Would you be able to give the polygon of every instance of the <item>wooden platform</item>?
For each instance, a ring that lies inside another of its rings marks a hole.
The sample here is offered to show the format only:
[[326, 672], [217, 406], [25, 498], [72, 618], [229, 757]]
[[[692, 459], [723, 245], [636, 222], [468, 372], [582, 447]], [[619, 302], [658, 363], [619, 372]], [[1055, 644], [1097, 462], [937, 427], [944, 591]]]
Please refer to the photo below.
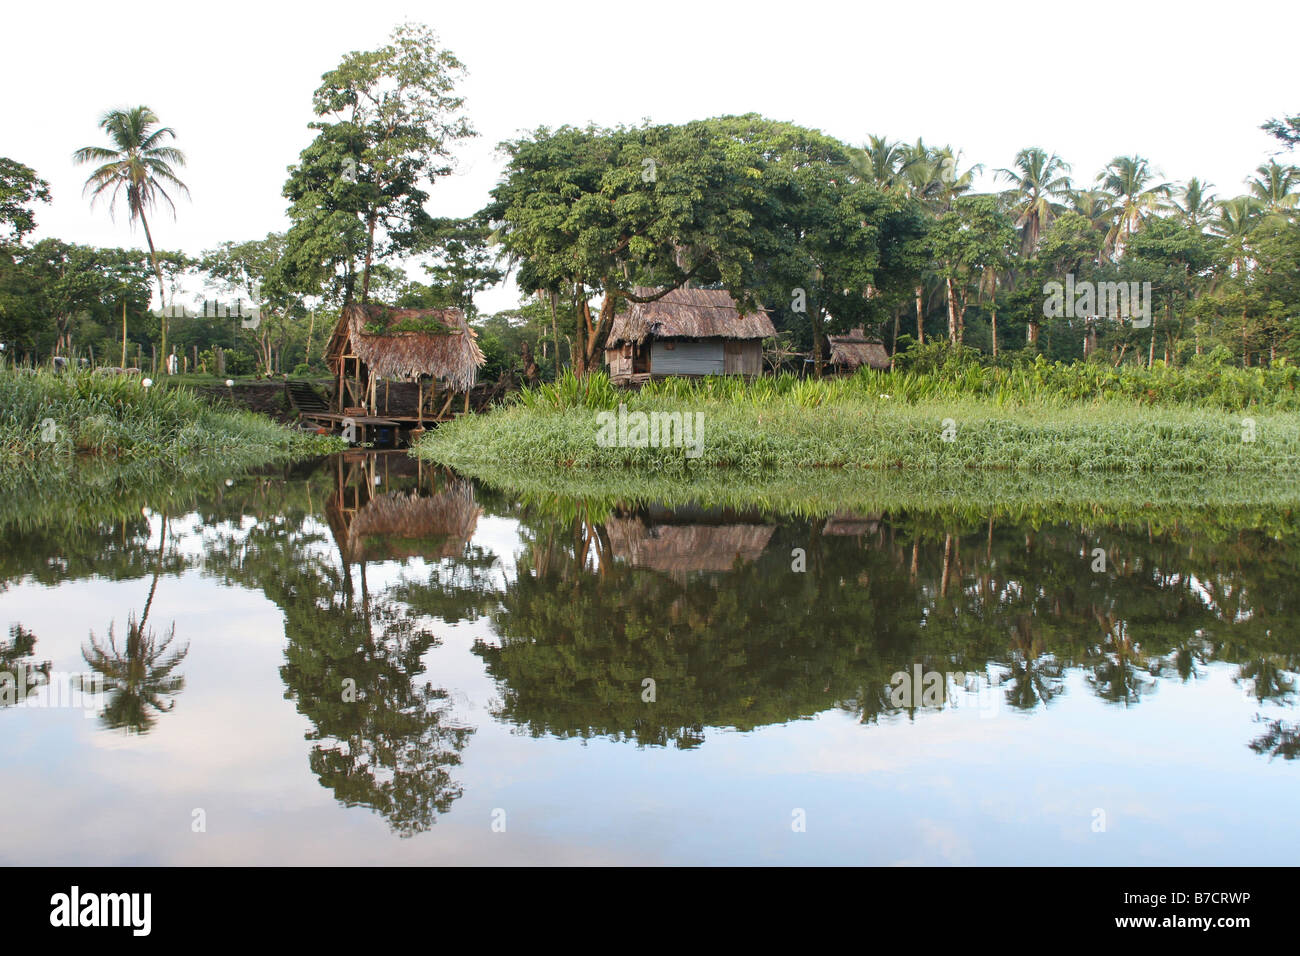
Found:
[[[342, 424], [347, 419], [359, 426], [382, 426], [407, 428], [417, 426], [421, 420], [416, 416], [390, 415], [386, 416], [350, 415], [333, 412], [313, 412], [300, 412], [300, 419], [331, 427]], [[427, 414], [422, 420], [427, 425], [451, 421], [455, 416], [436, 417]]]

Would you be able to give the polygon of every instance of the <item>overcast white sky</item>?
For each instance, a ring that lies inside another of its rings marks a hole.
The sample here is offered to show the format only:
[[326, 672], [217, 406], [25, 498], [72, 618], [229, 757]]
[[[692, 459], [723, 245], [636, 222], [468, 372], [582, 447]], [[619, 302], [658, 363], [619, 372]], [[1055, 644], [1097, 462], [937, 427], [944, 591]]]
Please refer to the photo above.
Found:
[[[55, 202], [37, 212], [41, 235], [101, 245], [143, 245], [143, 235], [81, 199], [85, 171], [70, 162], [74, 149], [102, 140], [96, 122], [108, 108], [148, 104], [178, 133], [193, 199], [153, 227], [158, 245], [196, 254], [222, 240], [256, 238], [287, 226], [281, 190], [286, 168], [309, 140], [310, 98], [321, 76], [348, 50], [374, 48], [404, 19], [428, 22], [471, 71], [463, 90], [480, 138], [462, 150], [460, 171], [434, 188], [429, 206], [433, 215], [465, 215], [481, 207], [500, 170], [495, 144], [537, 124], [674, 121], [750, 111], [815, 127], [857, 145], [870, 133], [953, 144], [990, 169], [1009, 165], [1018, 148], [1035, 144], [1062, 154], [1086, 180], [1118, 153], [1144, 154], [1171, 180], [1198, 175], [1229, 196], [1276, 145], [1257, 126], [1272, 116], [1300, 111], [1293, 48], [1300, 8], [1295, 2], [1170, 3], [1100, 2], [1054, 7], [1024, 2], [896, 3], [633, 0], [458, 3], [317, 0], [311, 3], [53, 2], [6, 6], [0, 154], [27, 163], [51, 183]], [[483, 294], [479, 306], [491, 312], [517, 303], [512, 288]]]

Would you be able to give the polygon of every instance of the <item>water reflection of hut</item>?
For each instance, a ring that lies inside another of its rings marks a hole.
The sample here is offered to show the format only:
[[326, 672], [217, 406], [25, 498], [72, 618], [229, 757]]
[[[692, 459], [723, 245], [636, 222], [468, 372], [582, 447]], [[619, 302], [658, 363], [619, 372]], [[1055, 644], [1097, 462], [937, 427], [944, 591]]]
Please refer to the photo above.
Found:
[[339, 456], [336, 474], [336, 489], [326, 508], [326, 516], [344, 561], [349, 564], [380, 560], [403, 560], [414, 557], [435, 560], [458, 555], [473, 536], [481, 510], [476, 503], [471, 483], [460, 479], [448, 479], [441, 489], [431, 494], [424, 486], [425, 470], [408, 468], [412, 460], [402, 455], [391, 463], [398, 468], [398, 483], [403, 483], [401, 471], [416, 469], [414, 488], [388, 488], [394, 477], [388, 467], [392, 456], [369, 455], [358, 461], [346, 461], [350, 456]]
[[880, 527], [881, 514], [861, 515], [849, 512], [837, 512], [826, 519], [821, 533], [830, 536], [859, 536], [877, 533]]
[[754, 524], [648, 524], [638, 517], [611, 517], [605, 524], [613, 556], [635, 567], [657, 570], [680, 576], [693, 572], [724, 572], [733, 570], [738, 565], [756, 561], [766, 548], [775, 530], [774, 526]]

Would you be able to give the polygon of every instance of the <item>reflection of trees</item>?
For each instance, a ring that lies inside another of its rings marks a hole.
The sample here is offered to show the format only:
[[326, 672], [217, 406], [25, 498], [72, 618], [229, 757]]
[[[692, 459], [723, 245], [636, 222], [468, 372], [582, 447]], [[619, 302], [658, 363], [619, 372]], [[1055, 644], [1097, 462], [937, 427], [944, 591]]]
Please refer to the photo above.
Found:
[[[525, 550], [492, 618], [498, 639], [475, 646], [503, 690], [499, 715], [541, 735], [610, 737], [652, 744], [696, 745], [709, 725], [744, 729], [808, 716], [837, 705], [869, 719], [898, 710], [890, 701], [890, 676], [900, 671], [1003, 672], [1006, 702], [1025, 711], [1048, 705], [1064, 691], [1067, 671], [1079, 670], [1093, 694], [1108, 702], [1135, 705], [1167, 675], [1190, 680], [1201, 666], [1233, 662], [1261, 699], [1285, 700], [1293, 685], [1296, 637], [1300, 603], [1290, 592], [1259, 583], [1296, 564], [1296, 552], [1233, 530], [1228, 541], [1217, 528], [1091, 527], [987, 520], [969, 524], [926, 514], [789, 522], [746, 531], [743, 516], [691, 512], [589, 513], [573, 503], [519, 512]], [[794, 546], [807, 550], [807, 572], [791, 572], [789, 556]], [[641, 702], [642, 679], [656, 680], [657, 702]], [[1093, 571], [1093, 552], [1100, 546], [1109, 557], [1105, 570]], [[1271, 595], [1269, 608], [1246, 600], [1250, 593]], [[1257, 550], [1271, 567], [1258, 567]]]
[[[311, 722], [309, 764], [322, 783], [345, 805], [367, 807], [381, 814], [396, 833], [406, 836], [428, 829], [463, 792], [451, 775], [473, 730], [456, 723], [448, 693], [422, 680], [424, 656], [440, 641], [391, 593], [372, 594], [367, 582], [367, 559], [382, 558], [386, 538], [408, 532], [397, 549], [429, 546], [440, 553], [449, 548], [448, 536], [437, 534], [429, 515], [441, 504], [430, 500], [428, 480], [411, 481], [402, 460], [385, 461], [380, 485], [374, 485], [375, 462], [363, 461], [353, 470], [356, 482], [337, 481], [348, 473], [333, 460], [327, 468], [336, 475], [335, 487], [296, 508], [280, 507], [274, 500], [244, 512], [255, 520], [212, 541], [205, 567], [224, 581], [262, 590], [283, 612], [287, 642], [281, 673], [288, 696]], [[375, 497], [382, 501], [376, 518], [389, 524], [384, 534], [372, 526], [359, 536], [346, 509], [358, 510]], [[330, 514], [329, 535], [319, 519], [323, 510]]]
[[0, 692], [0, 706], [20, 703], [31, 689], [48, 683], [51, 664], [47, 661], [38, 663], [31, 660], [37, 640], [35, 634], [18, 624], [10, 626], [10, 638], [8, 642], [0, 642], [0, 681], [5, 685], [11, 685]]
[[1126, 621], [1116, 619], [1111, 615], [1095, 611], [1095, 616], [1103, 631], [1102, 645], [1089, 666], [1087, 680], [1099, 697], [1111, 703], [1136, 704], [1143, 693], [1155, 687], [1155, 679], [1143, 671], [1138, 651]]
[[1015, 708], [1032, 711], [1039, 703], [1048, 704], [1062, 689], [1063, 667], [1048, 651], [1040, 637], [1034, 632], [1032, 620], [1023, 614], [1016, 618], [1011, 637], [1007, 663], [1010, 673], [1005, 682], [1005, 699]]
[[[1106, 700], [1135, 706], [1165, 679], [1186, 680], [1229, 664], [1256, 700], [1293, 706], [1300, 632], [1300, 550], [1293, 516], [1244, 509], [1112, 519], [1045, 507], [989, 516], [980, 505], [792, 520], [698, 508], [622, 507], [567, 499], [520, 501], [503, 492], [482, 492], [405, 458], [349, 455], [322, 469], [270, 469], [167, 504], [173, 514], [193, 511], [202, 527], [205, 571], [226, 582], [260, 589], [283, 610], [288, 641], [282, 673], [289, 695], [313, 722], [310, 766], [343, 802], [375, 808], [401, 833], [429, 826], [461, 792], [451, 776], [470, 731], [456, 726], [446, 694], [428, 687], [421, 659], [438, 642], [420, 622], [489, 620], [498, 637], [475, 648], [502, 689], [499, 716], [537, 734], [608, 736], [653, 744], [696, 745], [707, 727], [754, 728], [840, 708], [868, 722], [897, 711], [890, 699], [890, 678], [897, 671], [998, 672], [1006, 702], [1023, 711], [1054, 705], [1073, 671], [1085, 680], [1069, 685]], [[128, 507], [98, 503], [87, 525], [31, 524], [4, 531], [0, 582], [30, 578], [48, 584], [94, 575], [128, 579], [179, 573], [195, 559], [154, 547], [138, 498]], [[177, 654], [170, 635], [147, 632], [151, 596], [137, 626], [129, 615], [126, 636], [92, 641], [85, 653], [130, 687], [146, 688], [149, 667], [162, 667], [154, 695], [114, 707], [126, 727], [165, 708]], [[469, 537], [480, 509], [519, 520], [523, 552], [512, 575]], [[375, 561], [411, 564], [419, 556], [427, 569], [371, 594]], [[1271, 721], [1258, 751], [1287, 755], [1295, 725]], [[640, 700], [645, 676], [657, 680], [655, 704]], [[806, 550], [807, 571], [791, 571], [793, 548]], [[1090, 568], [1096, 547], [1108, 556], [1105, 572]], [[356, 681], [357, 702], [342, 700], [344, 680]]]
[[1279, 756], [1287, 760], [1295, 759], [1300, 756], [1300, 723], [1280, 720], [1269, 720], [1257, 714], [1255, 721], [1265, 725], [1265, 733], [1251, 742], [1249, 746], [1256, 753], [1274, 758]]
[[188, 653], [188, 646], [171, 651], [174, 640], [174, 623], [162, 639], [148, 629], [148, 620], [164, 564], [167, 541], [168, 517], [162, 514], [160, 539], [150, 588], [138, 623], [133, 613], [128, 615], [126, 640], [121, 648], [117, 647], [113, 622], [109, 624], [106, 643], [100, 643], [91, 632], [89, 645], [83, 649], [83, 658], [91, 669], [103, 677], [103, 689], [110, 695], [101, 719], [112, 729], [126, 728], [129, 732], [144, 733], [153, 728], [156, 713], [170, 712], [175, 702], [171, 698], [183, 689], [184, 677], [172, 673]]
[[[789, 572], [789, 547], [753, 548], [773, 535], [773, 526], [746, 527], [735, 518], [652, 525], [642, 534], [623, 527], [614, 532], [582, 515], [554, 520], [540, 519], [524, 534], [530, 544], [493, 617], [499, 643], [478, 642], [476, 649], [502, 687], [501, 716], [543, 735], [626, 738], [645, 744], [697, 745], [706, 726], [754, 727], [813, 715], [859, 693], [859, 688], [889, 683], [880, 648], [905, 642], [898, 630], [907, 628], [890, 566], [876, 557], [880, 573], [839, 578], [842, 560], [827, 570], [839, 583], [818, 593], [808, 591], [808, 576]], [[642, 566], [636, 568], [618, 554], [619, 541], [647, 540], [631, 553]], [[737, 557], [731, 571], [707, 570], [723, 566], [728, 541]], [[642, 701], [644, 678], [655, 681], [655, 702]], [[808, 602], [823, 599], [818, 614]]]
[[451, 775], [473, 730], [455, 724], [447, 692], [416, 680], [425, 671], [420, 659], [438, 642], [430, 632], [418, 628], [394, 605], [378, 604], [367, 610], [345, 601], [306, 609], [300, 606], [285, 620], [289, 643], [281, 675], [299, 711], [312, 721], [310, 767], [344, 805], [369, 807], [383, 815], [395, 831], [405, 836], [427, 829], [463, 792]]
[[133, 614], [128, 616], [126, 640], [121, 648], [117, 646], [113, 625], [109, 625], [106, 643], [98, 642], [92, 633], [89, 646], [83, 649], [83, 656], [89, 667], [103, 677], [103, 689], [110, 695], [101, 719], [110, 727], [137, 733], [148, 733], [156, 719], [155, 714], [171, 711], [175, 702], [171, 698], [183, 689], [184, 677], [172, 673], [188, 653], [188, 646], [173, 651], [174, 624], [161, 639], [151, 631], [146, 631], [144, 617], [138, 623]]

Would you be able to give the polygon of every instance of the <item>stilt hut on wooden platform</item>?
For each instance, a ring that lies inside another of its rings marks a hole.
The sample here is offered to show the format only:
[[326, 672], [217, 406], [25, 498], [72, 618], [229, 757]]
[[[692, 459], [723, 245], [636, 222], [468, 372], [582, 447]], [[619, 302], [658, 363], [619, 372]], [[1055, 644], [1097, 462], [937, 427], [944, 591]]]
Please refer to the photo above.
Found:
[[[464, 393], [464, 411], [469, 410], [469, 392], [474, 385], [477, 371], [486, 360], [461, 309], [399, 309], [373, 305], [353, 305], [343, 308], [327, 347], [326, 356], [335, 378], [336, 393], [329, 418], [341, 420], [347, 416], [362, 424], [414, 425], [421, 428], [426, 421], [446, 420], [456, 393]], [[392, 403], [395, 391], [400, 392], [398, 406]], [[405, 388], [393, 390], [391, 384], [405, 384]], [[410, 396], [410, 384], [415, 384], [415, 396]]]
[[889, 369], [891, 365], [890, 357], [883, 345], [866, 337], [862, 327], [858, 327], [841, 336], [828, 336], [831, 363], [837, 370], [852, 371], [864, 366], [879, 370]]
[[[758, 375], [762, 370], [762, 339], [776, 335], [768, 314], [760, 309], [743, 315], [727, 290], [678, 288], [651, 302], [633, 302], [628, 312], [615, 317], [605, 352], [611, 380], [618, 384], [630, 384], [667, 376]], [[657, 290], [639, 286], [633, 293], [642, 298], [654, 295]]]

